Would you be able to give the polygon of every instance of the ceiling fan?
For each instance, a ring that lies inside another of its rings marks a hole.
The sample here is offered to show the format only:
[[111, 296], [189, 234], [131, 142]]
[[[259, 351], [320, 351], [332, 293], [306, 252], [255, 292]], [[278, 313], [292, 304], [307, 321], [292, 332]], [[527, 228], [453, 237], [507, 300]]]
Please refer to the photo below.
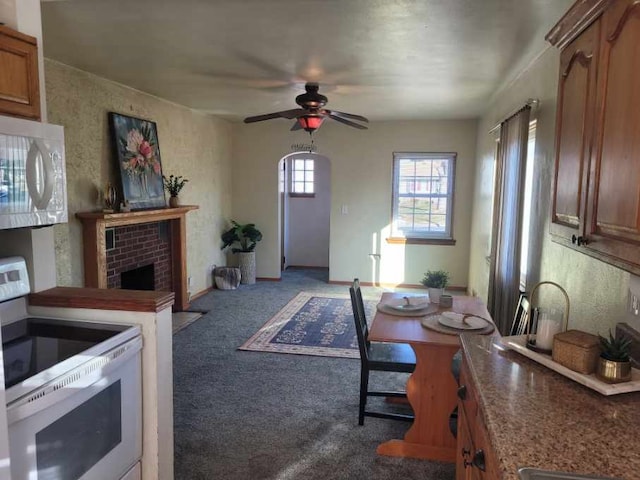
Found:
[[330, 118], [346, 125], [360, 129], [367, 129], [367, 127], [352, 120], [368, 123], [368, 119], [363, 116], [325, 109], [323, 108], [328, 101], [327, 97], [318, 93], [319, 87], [318, 83], [310, 82], [305, 85], [306, 93], [297, 96], [295, 101], [301, 108], [294, 109], [255, 116], [245, 118], [244, 123], [250, 123], [268, 120], [276, 118], [297, 119], [291, 130], [296, 130], [303, 129], [311, 134], [318, 129], [319, 129], [325, 119]]

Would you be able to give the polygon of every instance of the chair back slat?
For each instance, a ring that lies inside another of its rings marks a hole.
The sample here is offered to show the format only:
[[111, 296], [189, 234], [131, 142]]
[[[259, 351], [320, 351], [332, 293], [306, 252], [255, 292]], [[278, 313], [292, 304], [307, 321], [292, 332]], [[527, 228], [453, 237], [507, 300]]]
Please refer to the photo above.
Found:
[[530, 317], [530, 305], [529, 300], [524, 293], [520, 295], [510, 333], [511, 336], [518, 335], [523, 335], [527, 333], [529, 327]]
[[364, 363], [368, 361], [368, 343], [367, 339], [368, 331], [361, 291], [360, 289], [359, 280], [356, 278], [350, 288], [350, 295], [356, 329], [361, 361]]

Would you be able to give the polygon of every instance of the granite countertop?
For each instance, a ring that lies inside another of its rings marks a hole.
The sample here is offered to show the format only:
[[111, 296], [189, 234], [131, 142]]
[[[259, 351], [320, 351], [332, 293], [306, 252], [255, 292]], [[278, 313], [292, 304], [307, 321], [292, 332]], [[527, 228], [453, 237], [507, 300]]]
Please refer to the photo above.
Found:
[[499, 470], [503, 471], [502, 480], [518, 480], [518, 468], [527, 467], [621, 478], [627, 480], [640, 479], [640, 392], [608, 396], [604, 396], [577, 383], [515, 352], [507, 350], [500, 343], [499, 338], [464, 333], [461, 337], [464, 355], [477, 391], [479, 407], [487, 428], [489, 439], [495, 451]]

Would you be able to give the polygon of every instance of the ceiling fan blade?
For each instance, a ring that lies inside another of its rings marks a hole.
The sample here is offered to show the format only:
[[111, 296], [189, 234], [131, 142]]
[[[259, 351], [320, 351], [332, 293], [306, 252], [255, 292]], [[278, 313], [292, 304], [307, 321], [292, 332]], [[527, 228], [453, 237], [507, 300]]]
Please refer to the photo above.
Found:
[[294, 131], [301, 130], [302, 128], [299, 122], [300, 121], [296, 121], [290, 130], [290, 131]]
[[325, 110], [325, 112], [331, 116], [335, 116], [350, 119], [356, 120], [368, 123], [369, 121], [366, 117], [358, 115], [332, 110]]
[[306, 113], [305, 110], [299, 108], [290, 110], [277, 112], [261, 115], [256, 116], [248, 117], [244, 119], [244, 123], [250, 123], [262, 121], [272, 119], [278, 118], [282, 118], [293, 119]]
[[342, 118], [331, 113], [328, 116], [333, 119], [346, 125], [360, 129], [368, 129], [368, 127], [361, 125], [346, 119]]

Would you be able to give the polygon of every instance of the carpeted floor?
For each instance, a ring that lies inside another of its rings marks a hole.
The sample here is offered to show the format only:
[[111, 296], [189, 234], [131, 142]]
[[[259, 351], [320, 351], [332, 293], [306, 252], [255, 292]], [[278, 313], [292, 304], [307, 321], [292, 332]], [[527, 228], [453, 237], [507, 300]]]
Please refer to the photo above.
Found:
[[[241, 351], [236, 349], [301, 291], [346, 294], [349, 287], [328, 285], [324, 271], [293, 271], [284, 273], [282, 282], [260, 282], [231, 291], [215, 290], [192, 303], [194, 309], [210, 310], [202, 318], [174, 335], [175, 478], [179, 480], [292, 480], [296, 479], [319, 480], [365, 479], [370, 480], [453, 480], [455, 465], [424, 461], [383, 457], [375, 454], [375, 447], [385, 440], [402, 437], [408, 427], [406, 423], [367, 417], [364, 427], [357, 426], [359, 360], [349, 359]], [[372, 387], [401, 388], [407, 379], [402, 374], [374, 373], [371, 378]], [[403, 408], [379, 404], [380, 408]]]

